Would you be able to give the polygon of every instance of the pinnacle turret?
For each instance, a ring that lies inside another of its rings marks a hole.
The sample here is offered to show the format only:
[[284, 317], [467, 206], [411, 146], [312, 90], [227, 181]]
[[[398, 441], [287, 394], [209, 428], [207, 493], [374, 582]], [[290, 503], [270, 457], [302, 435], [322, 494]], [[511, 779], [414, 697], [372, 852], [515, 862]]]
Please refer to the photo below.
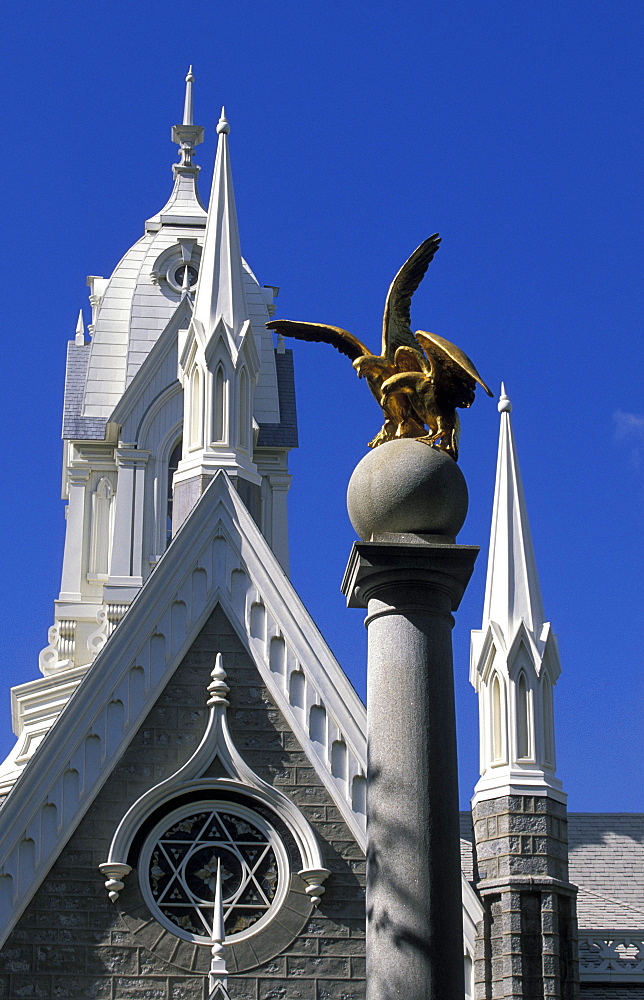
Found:
[[83, 314], [82, 309], [80, 309], [75, 332], [75, 344], [78, 346], [83, 346], [85, 342], [84, 331], [84, 325]]
[[525, 499], [510, 417], [512, 406], [503, 383], [498, 408], [501, 415], [495, 491], [483, 617], [484, 622], [493, 621], [500, 627], [509, 645], [521, 620], [534, 635], [538, 636], [545, 619]]
[[499, 402], [500, 428], [492, 522], [482, 627], [472, 632], [470, 679], [479, 696], [480, 710], [481, 778], [476, 787], [475, 801], [506, 795], [550, 795], [564, 802], [561, 784], [555, 776], [555, 745], [552, 689], [561, 671], [556, 638], [545, 618], [525, 500], [510, 418], [512, 406], [503, 383]]
[[248, 312], [244, 292], [244, 278], [228, 141], [230, 127], [223, 107], [217, 129], [219, 138], [214, 170], [200, 273], [195, 296], [194, 319], [202, 324], [206, 339], [210, 338], [220, 320], [224, 323], [230, 335], [234, 338], [238, 336], [248, 318]]
[[195, 79], [191, 65], [185, 79], [185, 88], [183, 118], [182, 123], [173, 126], [171, 132], [172, 141], [179, 145], [180, 162], [173, 164], [174, 187], [168, 201], [161, 211], [146, 221], [146, 232], [156, 232], [165, 223], [199, 226], [205, 225], [206, 212], [200, 198], [197, 186], [197, 178], [200, 168], [193, 160], [194, 148], [203, 142], [204, 134], [203, 126], [193, 125], [193, 85]]

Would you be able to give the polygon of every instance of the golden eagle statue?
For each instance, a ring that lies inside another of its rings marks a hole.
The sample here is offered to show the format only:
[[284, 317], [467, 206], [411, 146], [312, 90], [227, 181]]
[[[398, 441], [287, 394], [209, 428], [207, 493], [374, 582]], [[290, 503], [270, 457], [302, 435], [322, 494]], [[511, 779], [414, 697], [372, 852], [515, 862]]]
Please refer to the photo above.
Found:
[[322, 324], [283, 320], [270, 321], [266, 326], [280, 334], [302, 340], [328, 343], [350, 358], [358, 376], [366, 379], [385, 416], [384, 426], [369, 444], [372, 448], [395, 438], [414, 438], [446, 452], [456, 460], [458, 456], [458, 419], [455, 408], [471, 407], [477, 382], [491, 397], [492, 393], [482, 380], [470, 359], [458, 348], [442, 337], [421, 331], [411, 332], [410, 301], [423, 278], [441, 242], [437, 233], [420, 245], [398, 271], [388, 291], [383, 318], [381, 355], [375, 355], [355, 336], [343, 329]]

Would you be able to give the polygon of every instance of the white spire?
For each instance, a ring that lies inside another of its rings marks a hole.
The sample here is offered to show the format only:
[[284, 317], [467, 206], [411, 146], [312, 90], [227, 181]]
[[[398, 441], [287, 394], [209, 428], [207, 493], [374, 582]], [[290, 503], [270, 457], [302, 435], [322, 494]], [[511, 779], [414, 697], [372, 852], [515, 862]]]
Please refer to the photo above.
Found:
[[512, 640], [519, 622], [523, 619], [527, 627], [537, 638], [545, 621], [540, 588], [522, 484], [510, 418], [512, 407], [503, 383], [498, 407], [501, 417], [492, 524], [483, 617], [484, 624], [491, 620], [501, 628], [508, 645]]
[[174, 187], [168, 201], [161, 211], [146, 221], [146, 232], [156, 232], [164, 224], [204, 226], [206, 213], [197, 188], [197, 177], [201, 167], [193, 162], [193, 156], [196, 146], [203, 142], [204, 128], [193, 124], [193, 90], [194, 76], [191, 65], [186, 78], [183, 117], [183, 123], [172, 126], [171, 135], [172, 141], [179, 145], [180, 162], [173, 164]]
[[188, 168], [193, 172], [197, 172], [199, 168], [192, 165], [192, 156], [195, 147], [203, 141], [203, 127], [193, 125], [193, 84], [195, 78], [190, 65], [186, 79], [183, 119], [182, 124], [173, 126], [172, 131], [172, 140], [180, 146], [181, 159], [179, 164], [175, 164], [173, 168], [175, 175], [184, 168]]
[[83, 346], [85, 342], [84, 333], [84, 324], [82, 307], [79, 312], [75, 333], [75, 344], [79, 346]]
[[560, 669], [556, 638], [544, 614], [524, 495], [510, 420], [512, 406], [503, 383], [498, 407], [501, 419], [495, 490], [482, 629], [471, 632], [470, 679], [479, 696], [480, 722], [480, 779], [475, 788], [475, 802], [504, 795], [548, 795], [565, 802], [561, 784], [555, 775], [555, 745], [553, 691]]
[[191, 64], [190, 66], [186, 78], [186, 86], [184, 104], [183, 125], [193, 126], [193, 94], [192, 87], [194, 80], [193, 69]]
[[210, 338], [221, 318], [233, 336], [239, 335], [248, 316], [243, 286], [243, 270], [228, 143], [229, 125], [223, 108], [217, 128], [219, 138], [199, 278], [195, 295], [194, 318], [203, 325], [206, 341]]

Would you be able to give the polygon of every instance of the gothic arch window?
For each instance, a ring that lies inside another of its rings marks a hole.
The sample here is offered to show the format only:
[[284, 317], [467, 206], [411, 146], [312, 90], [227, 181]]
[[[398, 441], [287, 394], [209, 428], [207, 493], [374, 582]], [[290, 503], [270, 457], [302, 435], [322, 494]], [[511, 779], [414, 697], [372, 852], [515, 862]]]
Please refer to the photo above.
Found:
[[91, 540], [88, 572], [90, 576], [101, 579], [107, 578], [109, 567], [109, 559], [111, 544], [113, 505], [114, 494], [111, 482], [108, 478], [102, 476], [92, 496]]
[[199, 369], [195, 364], [191, 375], [190, 410], [190, 446], [194, 448], [198, 447], [201, 443], [202, 404], [201, 393], [201, 377]]
[[172, 450], [168, 460], [167, 473], [166, 515], [166, 549], [173, 537], [172, 529], [173, 521], [173, 483], [174, 475], [177, 470], [182, 454], [182, 440], [181, 437]]
[[530, 695], [525, 673], [521, 670], [516, 687], [516, 707], [517, 729], [517, 755], [519, 759], [532, 757], [531, 745], [531, 728]]
[[492, 739], [491, 743], [492, 757], [492, 761], [497, 763], [505, 761], [505, 746], [503, 693], [502, 682], [497, 673], [495, 673], [492, 680], [490, 692], [491, 706], [491, 733]]
[[142, 892], [148, 906], [158, 921], [175, 935], [189, 941], [205, 944], [210, 942], [213, 923], [217, 867], [220, 862], [226, 942], [232, 943], [260, 930], [284, 901], [289, 885], [289, 859], [281, 838], [267, 818], [242, 803], [223, 799], [205, 799], [184, 804], [162, 818], [147, 837], [141, 852], [140, 865]]
[[227, 422], [226, 418], [227, 406], [227, 386], [223, 366], [218, 364], [215, 374], [213, 388], [213, 440], [218, 443], [225, 442], [227, 437]]
[[245, 368], [242, 368], [239, 379], [238, 424], [238, 444], [240, 448], [247, 451], [250, 450], [250, 391], [248, 375]]

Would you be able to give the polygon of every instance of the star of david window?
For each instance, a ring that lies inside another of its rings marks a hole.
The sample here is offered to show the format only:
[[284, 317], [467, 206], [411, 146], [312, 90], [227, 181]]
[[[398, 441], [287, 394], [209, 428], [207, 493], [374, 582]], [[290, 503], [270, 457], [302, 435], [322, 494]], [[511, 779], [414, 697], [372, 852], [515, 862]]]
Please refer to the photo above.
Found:
[[288, 859], [285, 848], [276, 832], [264, 818], [241, 804], [219, 800], [209, 800], [183, 806], [163, 818], [150, 833], [142, 849], [139, 868], [141, 888], [149, 907], [162, 925], [179, 937], [205, 944], [210, 942], [213, 923], [217, 867], [220, 860], [226, 940], [239, 940], [260, 929], [282, 903], [288, 889]]

